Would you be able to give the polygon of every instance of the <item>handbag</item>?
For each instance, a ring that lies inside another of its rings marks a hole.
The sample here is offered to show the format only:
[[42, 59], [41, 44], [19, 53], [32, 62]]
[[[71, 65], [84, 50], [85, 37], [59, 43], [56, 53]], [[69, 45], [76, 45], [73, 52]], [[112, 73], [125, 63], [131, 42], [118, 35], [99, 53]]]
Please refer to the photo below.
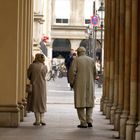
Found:
[[27, 84], [26, 87], [26, 92], [28, 93], [32, 93], [32, 84]]

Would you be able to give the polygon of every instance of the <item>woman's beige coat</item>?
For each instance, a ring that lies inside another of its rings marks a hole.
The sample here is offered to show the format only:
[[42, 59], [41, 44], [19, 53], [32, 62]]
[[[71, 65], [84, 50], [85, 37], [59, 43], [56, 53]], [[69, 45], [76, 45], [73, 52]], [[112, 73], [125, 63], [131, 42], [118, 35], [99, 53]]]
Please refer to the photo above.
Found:
[[94, 61], [93, 59], [89, 57], [84, 54], [80, 56], [75, 58], [70, 68], [69, 76], [70, 82], [73, 86], [74, 90], [74, 98], [75, 108], [88, 107], [94, 107], [94, 82], [96, 74], [96, 70]]
[[33, 87], [33, 92], [31, 94], [30, 100], [31, 100], [28, 107], [28, 111], [39, 112], [44, 113], [46, 110], [46, 79], [45, 79], [47, 71], [47, 66], [42, 63], [38, 62], [37, 62], [30, 64], [30, 65], [27, 71], [27, 75], [30, 80], [31, 83]]

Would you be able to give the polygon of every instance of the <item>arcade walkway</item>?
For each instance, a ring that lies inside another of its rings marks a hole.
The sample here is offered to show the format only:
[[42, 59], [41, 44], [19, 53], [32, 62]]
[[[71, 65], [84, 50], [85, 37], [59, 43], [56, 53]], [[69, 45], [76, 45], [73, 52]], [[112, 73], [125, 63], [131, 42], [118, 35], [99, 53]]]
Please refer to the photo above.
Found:
[[66, 80], [67, 79], [63, 78], [61, 79], [56, 79], [56, 81], [55, 82], [51, 81], [48, 83], [48, 102], [47, 106], [48, 110], [46, 114], [45, 114], [47, 125], [45, 126], [33, 126], [32, 124], [34, 120], [34, 116], [33, 113], [28, 113], [24, 120], [18, 128], [0, 128], [0, 140], [113, 140], [113, 136], [117, 136], [117, 132], [113, 131], [112, 132], [113, 126], [109, 124], [109, 120], [105, 119], [105, 118], [99, 110], [100, 110], [99, 105], [99, 100], [101, 93], [101, 89], [97, 88], [96, 89], [96, 97], [97, 95], [96, 104], [94, 111], [93, 117], [94, 119], [93, 128], [89, 128], [81, 129], [76, 127], [79, 123], [76, 112], [73, 105], [73, 91], [70, 91], [66, 84]]

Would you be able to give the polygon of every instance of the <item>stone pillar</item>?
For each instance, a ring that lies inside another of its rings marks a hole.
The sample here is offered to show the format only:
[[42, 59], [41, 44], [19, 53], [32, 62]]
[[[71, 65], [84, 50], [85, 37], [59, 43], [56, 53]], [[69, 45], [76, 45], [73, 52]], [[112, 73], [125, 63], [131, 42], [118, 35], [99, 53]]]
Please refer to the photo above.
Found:
[[23, 49], [23, 53], [22, 51], [23, 59], [22, 63], [23, 67], [23, 86], [24, 84], [23, 91], [24, 93], [22, 94], [24, 94], [22, 98], [22, 101], [25, 109], [24, 112], [24, 116], [25, 116], [27, 115], [26, 110], [26, 103], [27, 105], [26, 101], [26, 97], [27, 96], [26, 94], [28, 93], [25, 93], [25, 87], [27, 80], [27, 74], [26, 76], [27, 70], [27, 60], [29, 56], [27, 54], [28, 49], [27, 48], [27, 44], [26, 46], [27, 42], [27, 19], [29, 15], [28, 16], [27, 9], [28, 4], [27, 1], [29, 0], [24, 0], [24, 3], [23, 8], [24, 6], [23, 11], [23, 43], [22, 41]]
[[18, 49], [19, 53], [18, 58], [19, 63], [18, 66], [19, 74], [18, 81], [19, 85], [18, 92], [18, 103], [20, 110], [20, 121], [23, 121], [24, 119], [24, 112], [25, 112], [23, 103], [22, 101], [24, 92], [23, 87], [25, 87], [24, 83], [23, 82], [24, 71], [23, 58], [24, 60], [23, 53], [23, 48], [24, 50], [23, 41], [23, 22], [24, 18], [23, 20], [24, 15], [23, 17], [24, 5], [24, 0], [20, 0], [22, 1], [19, 1], [19, 39], [18, 44], [19, 42], [18, 46], [19, 44], [19, 51]]
[[[100, 111], [103, 111], [103, 105], [106, 95], [105, 91], [106, 92], [105, 88], [106, 90], [106, 79], [107, 65], [106, 67], [107, 63], [107, 55], [108, 51], [105, 51], [104, 54], [104, 75], [103, 73], [104, 77], [103, 88], [103, 92], [102, 97], [100, 101]], [[105, 17], [104, 21], [105, 23], [105, 27], [104, 25], [105, 29], [106, 29], [104, 35], [105, 33], [104, 38], [104, 50], [108, 50], [107, 49], [108, 44], [107, 46], [108, 40], [107, 42], [108, 38], [108, 35], [106, 30], [109, 28], [107, 28], [108, 26], [108, 19], [107, 21], [108, 17], [107, 19], [108, 14], [108, 10], [109, 10], [107, 6], [108, 0], [105, 0]]]
[[52, 5], [51, 3], [52, 9], [52, 14], [51, 21], [52, 19], [52, 24], [56, 23], [55, 19], [56, 21], [55, 10], [55, 0], [52, 0]]
[[119, 67], [119, 13], [120, 5], [119, 7], [120, 1], [121, 0], [116, 0], [116, 6], [115, 21], [115, 52], [114, 59], [115, 63], [114, 68], [114, 92], [113, 103], [113, 107], [112, 105], [111, 110], [110, 123], [113, 124], [114, 122], [115, 116], [115, 112], [117, 107], [118, 101], [118, 83]]
[[[70, 25], [83, 25], [84, 24], [84, 1], [86, 0], [71, 0], [71, 12], [70, 21]], [[81, 16], [82, 14], [83, 16]]]
[[49, 37], [49, 39], [47, 43], [46, 44], [47, 50], [48, 48], [48, 55], [47, 56], [50, 60], [52, 57], [52, 52], [51, 37], [51, 26], [52, 20], [51, 22], [52, 16], [52, 6], [50, 6], [52, 2], [52, 0], [45, 0], [46, 4], [46, 12], [47, 10], [46, 15], [46, 20], [45, 21], [46, 25], [45, 23], [46, 29], [46, 33]]
[[[29, 66], [29, 65], [32, 61], [32, 48], [33, 44], [32, 39], [33, 33], [32, 35], [33, 31], [33, 18], [30, 17], [33, 17], [33, 0], [26, 0], [25, 7], [26, 11], [25, 12], [26, 17], [25, 20], [26, 24], [25, 22], [24, 34], [25, 34], [24, 38], [25, 42], [24, 55], [24, 78], [25, 76], [24, 82], [26, 86], [26, 82], [27, 83], [30, 81], [27, 78], [27, 69]], [[24, 90], [25, 92], [25, 89]], [[26, 105], [26, 102], [25, 103]], [[26, 112], [25, 113], [26, 115]]]
[[105, 28], [106, 40], [106, 45], [105, 43], [106, 47], [105, 45], [104, 50], [107, 50], [106, 54], [105, 63], [106, 64], [104, 78], [105, 82], [104, 80], [105, 86], [104, 93], [103, 108], [103, 114], [106, 114], [106, 108], [109, 97], [109, 76], [110, 76], [109, 74], [110, 70], [109, 72], [110, 68], [110, 40], [111, 34], [110, 36], [111, 28], [111, 23], [110, 18], [111, 20], [111, 13], [110, 15], [111, 11], [111, 0], [107, 0], [106, 3], [106, 7], [107, 11], [106, 16], [107, 14], [108, 18], [106, 18], [106, 28], [105, 26], [106, 30]]
[[124, 87], [124, 55], [125, 43], [124, 45], [125, 41], [125, 0], [120, 0], [120, 14], [119, 18], [120, 16], [119, 25], [120, 23], [119, 29], [120, 33], [119, 34], [119, 79], [118, 83], [119, 81], [118, 86], [119, 87], [118, 94], [119, 94], [118, 97], [119, 97], [118, 100], [118, 104], [117, 109], [115, 113], [115, 122], [114, 124], [115, 130], [119, 130], [120, 126], [119, 128], [120, 124], [120, 117], [123, 107], [123, 103]]
[[72, 39], [70, 41], [71, 45], [71, 49], [74, 49], [75, 50], [80, 46], [81, 40], [74, 39], [76, 40]]
[[137, 96], [138, 90], [137, 92], [138, 86], [138, 82], [137, 84], [138, 78], [137, 74], [138, 72], [138, 52], [137, 54], [138, 48], [138, 35], [137, 37], [138, 33], [138, 0], [132, 0], [132, 18], [131, 31], [132, 29], [131, 36], [131, 66], [130, 83], [130, 113], [129, 118], [126, 125], [126, 139], [129, 140], [134, 140], [135, 128], [136, 124], [137, 108]]
[[[13, 127], [18, 127], [20, 120], [20, 111], [18, 107], [18, 97], [19, 85], [18, 81], [19, 75], [18, 67], [19, 63], [18, 58], [19, 60], [18, 54], [19, 56], [19, 43], [18, 45], [19, 37], [19, 30], [18, 26], [19, 20], [19, 12], [18, 14], [19, 6], [19, 0], [9, 1], [10, 0], [0, 1], [0, 14], [1, 20], [0, 27], [1, 35], [0, 33], [1, 42], [0, 51], [0, 55], [2, 59], [0, 59], [1, 66], [0, 81], [1, 88], [0, 89], [1, 96], [0, 99], [0, 126]], [[7, 12], [7, 10], [9, 11], [11, 12]]]
[[113, 97], [114, 91], [113, 93], [114, 89], [114, 58], [115, 42], [115, 0], [112, 0], [111, 3], [111, 34], [110, 32], [111, 36], [111, 40], [110, 44], [111, 42], [110, 46], [111, 44], [110, 49], [110, 75], [109, 90], [109, 98], [106, 109], [106, 118], [109, 119], [110, 117], [110, 113], [113, 101]]
[[33, 1], [34, 0], [27, 0], [27, 16], [28, 14], [27, 19], [27, 45], [26, 43], [27, 47], [26, 45], [27, 49], [27, 68], [32, 61], [32, 49], [33, 41], [32, 43], [33, 29], [33, 18], [30, 17], [33, 17], [33, 3], [32, 5]]
[[[139, 103], [140, 97], [140, 55], [137, 56], [139, 56], [138, 63], [138, 71], [139, 69], [138, 74], [138, 125], [135, 131], [136, 131], [135, 138], [135, 140], [139, 140], [140, 138], [140, 101]], [[140, 36], [138, 35], [138, 45], [140, 48]], [[138, 25], [139, 25], [140, 25], [140, 15], [137, 16], [139, 16], [138, 18], [139, 22], [138, 20]], [[140, 34], [140, 27], [138, 26], [138, 34], [139, 34]], [[140, 49], [138, 49], [138, 54], [140, 54]], [[139, 6], [140, 8], [140, 4], [139, 2]]]
[[128, 118], [129, 111], [130, 105], [130, 59], [131, 43], [131, 0], [126, 0], [125, 3], [125, 53], [124, 57], [125, 55], [124, 70], [124, 105], [123, 109], [124, 107], [120, 120], [120, 129], [119, 134], [121, 139], [124, 139], [125, 138], [126, 128], [126, 122]]

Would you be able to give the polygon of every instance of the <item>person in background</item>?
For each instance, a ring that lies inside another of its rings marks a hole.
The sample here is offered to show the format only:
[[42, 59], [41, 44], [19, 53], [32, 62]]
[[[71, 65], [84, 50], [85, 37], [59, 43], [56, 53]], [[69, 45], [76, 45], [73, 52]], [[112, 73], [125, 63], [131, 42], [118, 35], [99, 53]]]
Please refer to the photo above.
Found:
[[[45, 58], [43, 54], [38, 53], [38, 54], [35, 55], [35, 59], [32, 64], [30, 64], [28, 69], [27, 72], [27, 77], [29, 78], [30, 82], [32, 85], [31, 101], [31, 103], [27, 107], [27, 111], [31, 111], [34, 112], [35, 116], [35, 123], [34, 121], [33, 125], [46, 125], [44, 118], [44, 114], [46, 111], [46, 79], [45, 79], [47, 71], [47, 66], [44, 64]], [[28, 100], [27, 101], [28, 103]]]
[[80, 121], [80, 125], [76, 126], [79, 128], [83, 128], [92, 127], [93, 119], [92, 120], [92, 115], [94, 104], [94, 83], [96, 75], [96, 69], [94, 61], [92, 58], [85, 55], [86, 51], [84, 47], [80, 47], [77, 49], [77, 53], [78, 57], [75, 58], [72, 63], [70, 71], [69, 78], [70, 83], [73, 87], [74, 91], [74, 100], [75, 108], [77, 109], [77, 113]]
[[95, 63], [97, 74], [100, 74], [100, 60], [96, 60], [96, 63]]
[[47, 36], [43, 36], [40, 43], [40, 48], [46, 57], [48, 56], [48, 50], [46, 46], [46, 44], [49, 38]]
[[[67, 76], [68, 84], [70, 84], [69, 79], [69, 73], [70, 67], [72, 63], [73, 60], [76, 56], [77, 55], [73, 49], [72, 48], [70, 54], [65, 60], [65, 64], [67, 71]], [[72, 87], [71, 86], [71, 88], [72, 88]]]

